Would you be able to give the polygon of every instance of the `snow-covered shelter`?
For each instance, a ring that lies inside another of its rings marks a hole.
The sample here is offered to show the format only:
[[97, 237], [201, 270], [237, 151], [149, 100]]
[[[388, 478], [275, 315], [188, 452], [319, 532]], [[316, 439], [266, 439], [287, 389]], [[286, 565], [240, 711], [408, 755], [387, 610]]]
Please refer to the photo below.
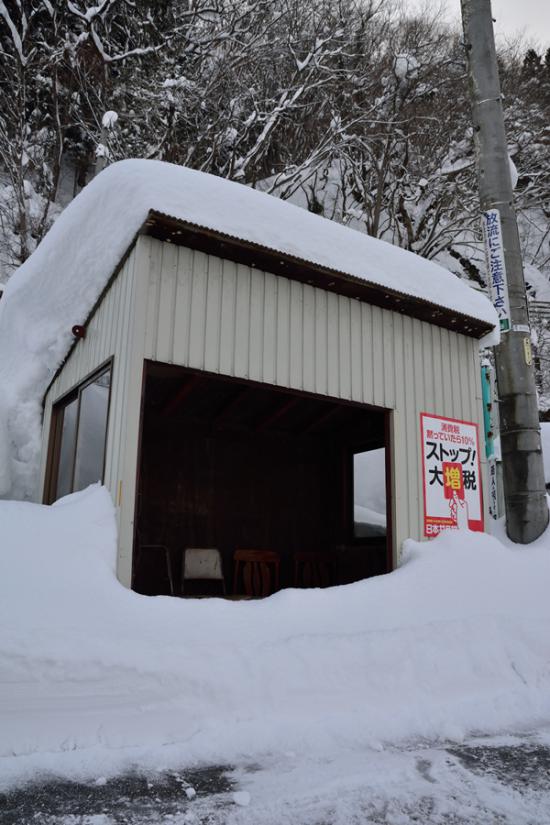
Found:
[[344, 582], [387, 571], [396, 565], [402, 540], [423, 535], [423, 490], [420, 413], [482, 423], [478, 340], [494, 328], [494, 310], [486, 298], [437, 265], [237, 183], [159, 162], [123, 161], [100, 174], [64, 212], [35, 255], [35, 283], [56, 319], [41, 349], [50, 380], [45, 382], [40, 489], [46, 504], [99, 479], [109, 488], [119, 516], [118, 575], [123, 583], [146, 593], [167, 592], [180, 579], [184, 548], [219, 548], [230, 593], [234, 551], [253, 548], [277, 554], [281, 586], [295, 584], [299, 561], [307, 567], [317, 555], [327, 561], [330, 581]]

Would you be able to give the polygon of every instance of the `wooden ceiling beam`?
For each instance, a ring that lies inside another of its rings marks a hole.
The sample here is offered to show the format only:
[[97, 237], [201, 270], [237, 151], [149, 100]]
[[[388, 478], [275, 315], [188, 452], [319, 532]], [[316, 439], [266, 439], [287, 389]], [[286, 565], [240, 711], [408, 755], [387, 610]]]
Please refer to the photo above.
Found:
[[256, 423], [255, 430], [258, 432], [266, 429], [276, 423], [300, 402], [300, 397], [296, 396], [292, 396], [285, 399], [282, 404], [281, 404], [262, 418]]
[[235, 395], [226, 403], [225, 403], [214, 417], [213, 422], [216, 428], [220, 428], [230, 415], [238, 409], [245, 399], [254, 390], [250, 387], [241, 387]]
[[164, 404], [161, 413], [164, 417], [173, 414], [183, 402], [197, 387], [203, 379], [201, 375], [193, 375], [184, 382], [173, 397]]
[[315, 416], [302, 431], [304, 433], [308, 433], [317, 427], [322, 426], [330, 421], [339, 413], [344, 409], [350, 409], [344, 405], [334, 404], [327, 409], [324, 409], [320, 414], [316, 414]]

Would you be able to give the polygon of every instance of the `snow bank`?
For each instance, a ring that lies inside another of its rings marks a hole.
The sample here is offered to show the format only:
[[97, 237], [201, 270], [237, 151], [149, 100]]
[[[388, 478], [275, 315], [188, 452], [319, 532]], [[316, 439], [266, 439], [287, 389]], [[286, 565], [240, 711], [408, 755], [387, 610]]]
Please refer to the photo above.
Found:
[[156, 767], [210, 760], [217, 764], [236, 759], [252, 760], [263, 753], [329, 754], [418, 737], [461, 738], [466, 732], [495, 730], [528, 723], [550, 714], [550, 541], [548, 537], [527, 548], [506, 546], [485, 534], [454, 532], [423, 544], [407, 542], [405, 565], [390, 575], [327, 590], [286, 590], [264, 601], [184, 600], [167, 597], [147, 598], [124, 589], [114, 577], [115, 537], [113, 508], [106, 490], [95, 486], [48, 507], [17, 502], [0, 502], [0, 744], [0, 776], [4, 785], [45, 770], [70, 775], [105, 776], [131, 764]]
[[543, 456], [545, 479], [546, 484], [550, 486], [550, 422], [541, 422], [541, 437]]
[[40, 404], [46, 386], [71, 345], [73, 325], [83, 323], [107, 281], [151, 209], [341, 271], [495, 324], [496, 315], [490, 301], [446, 270], [401, 249], [349, 229], [253, 189], [203, 173], [156, 161], [128, 160], [113, 164], [92, 181], [67, 207], [31, 258], [11, 277], [0, 305], [0, 388], [0, 453], [8, 451], [13, 460], [0, 464], [0, 495], [21, 498], [33, 496], [40, 434]]

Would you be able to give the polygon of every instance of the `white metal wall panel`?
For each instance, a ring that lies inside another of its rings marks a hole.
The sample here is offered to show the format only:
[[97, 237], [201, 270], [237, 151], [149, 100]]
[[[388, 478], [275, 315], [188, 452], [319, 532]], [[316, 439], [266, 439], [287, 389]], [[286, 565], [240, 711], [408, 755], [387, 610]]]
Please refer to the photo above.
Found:
[[384, 309], [199, 252], [143, 237], [138, 243], [151, 260], [146, 312], [144, 357], [156, 360], [392, 409], [393, 456], [396, 538], [397, 545], [408, 535], [421, 537], [422, 497], [419, 415], [420, 411], [481, 422], [478, 341]]
[[128, 344], [132, 328], [135, 285], [134, 275], [135, 249], [129, 256], [104, 298], [98, 310], [91, 318], [86, 331], [86, 338], [79, 340], [45, 398], [43, 426], [43, 438], [40, 486], [40, 497], [43, 493], [52, 408], [56, 401], [80, 383], [109, 358], [114, 357], [108, 426], [105, 475], [104, 481], [116, 504], [119, 483], [121, 479], [125, 448], [123, 436], [126, 427], [128, 386], [131, 376], [129, 367], [130, 351]]

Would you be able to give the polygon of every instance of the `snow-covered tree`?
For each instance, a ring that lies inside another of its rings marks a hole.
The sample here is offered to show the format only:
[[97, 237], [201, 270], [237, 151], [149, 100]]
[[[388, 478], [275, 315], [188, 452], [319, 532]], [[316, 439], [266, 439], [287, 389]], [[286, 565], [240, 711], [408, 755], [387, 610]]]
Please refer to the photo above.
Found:
[[[5, 103], [0, 109], [0, 280], [31, 253], [65, 203], [109, 162], [129, 156], [166, 160], [241, 181], [297, 202], [311, 210], [443, 263], [483, 287], [484, 259], [479, 231], [477, 187], [463, 45], [459, 34], [443, 23], [432, 4], [411, 18], [392, 0], [75, 0], [0, 0], [0, 92]], [[522, 48], [520, 41], [499, 56], [511, 157], [518, 174], [516, 194], [526, 261], [547, 281], [550, 273], [550, 54]]]

